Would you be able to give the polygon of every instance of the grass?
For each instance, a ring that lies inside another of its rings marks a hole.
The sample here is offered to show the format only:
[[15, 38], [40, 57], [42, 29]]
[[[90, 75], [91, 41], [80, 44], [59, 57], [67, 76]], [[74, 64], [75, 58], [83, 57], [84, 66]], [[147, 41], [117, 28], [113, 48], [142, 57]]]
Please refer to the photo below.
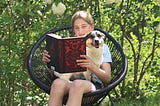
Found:
[[[115, 105], [116, 106], [160, 106], [160, 94], [156, 93], [158, 94], [153, 95], [140, 97], [136, 99], [135, 99], [128, 97], [117, 99], [114, 101]], [[108, 98], [106, 97], [104, 101], [102, 102], [100, 106], [111, 106], [111, 103], [110, 103]]]

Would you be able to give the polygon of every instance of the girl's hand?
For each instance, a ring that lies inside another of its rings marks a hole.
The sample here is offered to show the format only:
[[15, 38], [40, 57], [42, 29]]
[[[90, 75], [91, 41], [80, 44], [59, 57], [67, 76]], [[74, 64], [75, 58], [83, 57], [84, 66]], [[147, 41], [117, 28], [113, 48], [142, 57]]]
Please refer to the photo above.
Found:
[[44, 50], [43, 53], [42, 61], [45, 63], [51, 62], [50, 61], [50, 55], [49, 55], [47, 50]]
[[76, 61], [78, 66], [79, 64], [80, 66], [81, 67], [85, 67], [89, 69], [90, 70], [91, 70], [97, 65], [86, 55], [80, 55], [81, 58], [84, 58]]

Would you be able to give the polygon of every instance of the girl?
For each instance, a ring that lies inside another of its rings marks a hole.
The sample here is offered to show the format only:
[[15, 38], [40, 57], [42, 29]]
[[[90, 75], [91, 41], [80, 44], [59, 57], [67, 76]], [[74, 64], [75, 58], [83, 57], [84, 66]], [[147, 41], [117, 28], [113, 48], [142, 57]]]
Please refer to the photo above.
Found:
[[[91, 72], [97, 76], [97, 77], [94, 81], [94, 82], [92, 81], [77, 79], [71, 82], [58, 78], [54, 80], [51, 86], [50, 97], [48, 102], [48, 106], [62, 106], [62, 103], [63, 97], [65, 94], [69, 94], [69, 96], [66, 106], [81, 106], [82, 97], [84, 93], [95, 91], [97, 87], [97, 85], [101, 85], [102, 81], [104, 83], [109, 83], [111, 78], [111, 71], [110, 62], [112, 62], [110, 53], [108, 48], [106, 44], [104, 47], [103, 60], [103, 62], [101, 66], [101, 68], [97, 67], [93, 62], [92, 59], [85, 55], [80, 55], [80, 57], [85, 58], [81, 60], [77, 60], [77, 64], [81, 66], [82, 67], [87, 67]], [[85, 11], [77, 11], [72, 17], [72, 25], [76, 36], [84, 36], [88, 34], [92, 31], [94, 30], [94, 23], [91, 14], [90, 14]], [[46, 63], [50, 61], [50, 56], [46, 50], [44, 50], [43, 57], [42, 61]]]

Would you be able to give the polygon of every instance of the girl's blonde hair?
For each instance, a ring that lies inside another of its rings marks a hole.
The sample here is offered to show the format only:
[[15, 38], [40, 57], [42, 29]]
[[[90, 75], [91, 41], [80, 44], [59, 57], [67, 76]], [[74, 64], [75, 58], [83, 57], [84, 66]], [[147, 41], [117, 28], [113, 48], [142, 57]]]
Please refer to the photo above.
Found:
[[74, 22], [78, 19], [82, 19], [88, 23], [88, 24], [93, 25], [94, 25], [94, 22], [92, 17], [91, 14], [85, 11], [79, 11], [75, 13], [72, 17], [72, 27], [74, 27]]

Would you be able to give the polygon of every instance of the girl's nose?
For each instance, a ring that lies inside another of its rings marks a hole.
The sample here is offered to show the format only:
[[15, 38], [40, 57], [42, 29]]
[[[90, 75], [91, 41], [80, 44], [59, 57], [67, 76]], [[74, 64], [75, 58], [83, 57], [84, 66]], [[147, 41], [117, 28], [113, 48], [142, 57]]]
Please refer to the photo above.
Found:
[[84, 36], [85, 34], [85, 30], [81, 28], [79, 30], [79, 34], [80, 36]]

